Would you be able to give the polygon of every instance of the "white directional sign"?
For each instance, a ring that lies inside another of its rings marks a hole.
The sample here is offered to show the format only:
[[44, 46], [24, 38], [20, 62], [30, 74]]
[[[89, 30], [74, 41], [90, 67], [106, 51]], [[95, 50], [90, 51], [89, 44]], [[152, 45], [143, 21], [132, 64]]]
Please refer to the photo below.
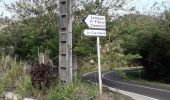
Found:
[[105, 16], [93, 15], [88, 15], [83, 21], [87, 24], [89, 28], [90, 28], [92, 29], [87, 29], [83, 30], [83, 33], [87, 36], [96, 36], [97, 38], [97, 47], [98, 63], [98, 69], [99, 89], [101, 95], [102, 93], [102, 80], [101, 71], [101, 67], [100, 52], [100, 36], [106, 36], [106, 29], [105, 31], [106, 27], [106, 20]]
[[106, 30], [96, 30], [90, 29], [86, 29], [82, 32], [87, 36], [106, 36]]
[[85, 18], [84, 22], [88, 25], [89, 28], [102, 29], [106, 29], [106, 20], [105, 16], [93, 15], [89, 15]]

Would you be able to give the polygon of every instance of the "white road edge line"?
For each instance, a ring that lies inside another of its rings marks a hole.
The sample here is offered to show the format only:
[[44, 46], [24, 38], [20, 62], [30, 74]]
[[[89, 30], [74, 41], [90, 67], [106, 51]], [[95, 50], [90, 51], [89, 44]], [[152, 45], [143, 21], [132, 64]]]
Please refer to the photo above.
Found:
[[[126, 95], [136, 100], [160, 100], [158, 99], [157, 99], [146, 96], [134, 93], [122, 90], [114, 88], [104, 85], [102, 86], [105, 87], [112, 91]], [[90, 72], [83, 75], [83, 77], [84, 77], [89, 74], [94, 73], [96, 72]], [[98, 84], [92, 81], [88, 80], [86, 80], [88, 81], [92, 83]], [[104, 72], [104, 74], [105, 74], [105, 73]], [[103, 75], [102, 76], [103, 78]]]
[[138, 94], [135, 93], [122, 90], [110, 87], [104, 85], [104, 87], [106, 87], [110, 90], [115, 92], [123, 94], [132, 98], [136, 100], [160, 100], [158, 99], [157, 99], [150, 97]]
[[94, 72], [89, 72], [83, 75], [84, 78], [85, 76], [96, 72], [98, 71], [92, 71]]
[[149, 89], [154, 90], [165, 92], [166, 92], [170, 93], [170, 91], [161, 89], [148, 87], [144, 86], [136, 85], [128, 83], [117, 81], [111, 80], [107, 78], [104, 77], [104, 75], [111, 73], [113, 72], [105, 72], [107, 73], [102, 74], [102, 78], [106, 79], [107, 80], [112, 81], [117, 83], [129, 85], [138, 87], [145, 88]]

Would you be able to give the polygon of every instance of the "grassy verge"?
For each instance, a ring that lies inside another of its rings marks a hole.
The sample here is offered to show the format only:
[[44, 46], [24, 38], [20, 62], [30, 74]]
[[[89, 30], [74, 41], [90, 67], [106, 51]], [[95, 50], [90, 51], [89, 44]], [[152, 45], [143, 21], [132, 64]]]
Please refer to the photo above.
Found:
[[170, 87], [170, 84], [163, 83], [159, 81], [151, 81], [146, 79], [144, 73], [144, 71], [129, 71], [125, 72], [121, 71], [122, 75], [123, 73], [123, 78], [130, 81], [136, 82], [140, 84], [153, 85], [159, 87]]
[[15, 58], [10, 57], [9, 55], [5, 56], [6, 55], [1, 55], [0, 58], [0, 94], [2, 97], [3, 92], [13, 92], [19, 94], [24, 97], [25, 96], [35, 96], [36, 94], [36, 88], [35, 90], [32, 86], [31, 80], [29, 75], [24, 69], [22, 62], [17, 62]]
[[[80, 76], [79, 77], [78, 79], [71, 84], [67, 85], [62, 83], [56, 79], [57, 80], [54, 80], [50, 87], [44, 87], [41, 89], [37, 89], [34, 85], [33, 87], [32, 82], [29, 73], [27, 73], [24, 69], [23, 64], [17, 62], [16, 59], [12, 58], [9, 56], [1, 56], [0, 59], [0, 75], [1, 73], [0, 80], [0, 94], [1, 96], [3, 92], [8, 92], [8, 91], [16, 93], [20, 95], [22, 97], [19, 99], [26, 97], [31, 97], [35, 98], [39, 100], [100, 100], [98, 89], [98, 85], [92, 83], [86, 82], [81, 80]], [[114, 92], [103, 91], [103, 98], [105, 98], [101, 100], [124, 100], [126, 97]], [[95, 64], [86, 63], [83, 67], [79, 70], [81, 74], [80, 75], [82, 75], [87, 72], [97, 70]], [[127, 100], [132, 100], [130, 99], [129, 99]]]
[[78, 81], [68, 85], [64, 85], [60, 83], [59, 83], [54, 87], [52, 87], [49, 91], [48, 95], [47, 96], [47, 100], [132, 100], [131, 98], [121, 94], [114, 92], [112, 92], [106, 89], [103, 90], [103, 94], [101, 95], [99, 95], [98, 85], [91, 83], [82, 81]]
[[1, 73], [0, 78], [0, 94], [6, 90], [11, 90], [9, 89], [15, 88], [15, 87], [18, 83], [22, 75], [23, 71], [21, 65], [17, 63], [15, 59], [13, 59], [9, 56], [1, 56], [0, 61], [0, 75]]
[[89, 99], [94, 100], [96, 98], [97, 92], [97, 86], [93, 84], [86, 83], [79, 81], [75, 82], [73, 84], [65, 85], [64, 85], [61, 83], [60, 82], [58, 83], [53, 87], [49, 90], [49, 93], [47, 97], [47, 100], [91, 100]]
[[78, 70], [78, 77], [80, 78], [86, 73], [90, 72], [97, 71], [97, 65], [95, 64], [91, 64], [87, 62], [88, 63], [84, 63], [83, 66], [81, 66]]

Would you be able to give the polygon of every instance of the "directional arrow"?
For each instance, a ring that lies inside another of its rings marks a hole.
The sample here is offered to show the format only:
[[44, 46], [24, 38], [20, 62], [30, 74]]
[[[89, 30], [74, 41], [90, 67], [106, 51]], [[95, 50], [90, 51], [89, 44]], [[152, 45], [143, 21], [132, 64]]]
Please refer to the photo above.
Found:
[[87, 36], [106, 36], [106, 30], [96, 30], [90, 29], [86, 29], [82, 32]]
[[106, 29], [106, 20], [105, 16], [92, 15], [88, 15], [84, 20], [84, 21], [88, 26], [89, 28], [102, 29]]

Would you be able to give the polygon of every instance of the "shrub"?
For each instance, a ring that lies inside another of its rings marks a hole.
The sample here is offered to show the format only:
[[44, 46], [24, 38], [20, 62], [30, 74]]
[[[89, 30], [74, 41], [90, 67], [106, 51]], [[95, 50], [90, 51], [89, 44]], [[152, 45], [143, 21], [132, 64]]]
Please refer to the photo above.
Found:
[[158, 80], [166, 82], [170, 82], [170, 73], [169, 75], [170, 69], [170, 51], [169, 53], [170, 47], [170, 34], [165, 32], [161, 32], [157, 31], [159, 32], [155, 32], [148, 34], [143, 34], [145, 33], [138, 34], [136, 40], [132, 42], [136, 43], [135, 44], [134, 46], [130, 48], [128, 52], [137, 53], [138, 53], [143, 57], [140, 59], [138, 59], [138, 63], [139, 61], [141, 65], [145, 67], [144, 68], [146, 75], [145, 75], [148, 79], [153, 80]]
[[47, 64], [45, 64], [41, 63], [41, 65], [38, 61], [34, 61], [32, 64], [31, 70], [30, 74], [32, 83], [34, 87], [37, 87], [41, 89], [42, 88], [45, 86], [49, 86], [50, 85], [52, 80], [54, 79], [53, 74], [53, 67]]

